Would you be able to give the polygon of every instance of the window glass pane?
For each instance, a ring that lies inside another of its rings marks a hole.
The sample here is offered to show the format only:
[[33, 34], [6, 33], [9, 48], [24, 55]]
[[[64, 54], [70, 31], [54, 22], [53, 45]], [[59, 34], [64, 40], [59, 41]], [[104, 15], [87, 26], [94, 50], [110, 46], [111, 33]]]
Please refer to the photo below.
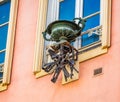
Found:
[[9, 19], [10, 6], [10, 2], [6, 2], [8, 3], [5, 3], [1, 5], [0, 6], [0, 24], [7, 22]]
[[[83, 0], [83, 17], [90, 16], [90, 15], [99, 11], [100, 11], [100, 0]], [[100, 25], [100, 14], [96, 14], [98, 15], [91, 16], [91, 17], [87, 19], [86, 25], [83, 31], [85, 31], [89, 29], [93, 28]], [[90, 37], [89, 34], [84, 34], [81, 38], [81, 45], [82, 47], [93, 43], [99, 40], [99, 36], [95, 34], [92, 34]]]
[[0, 53], [0, 64], [3, 63], [4, 63], [5, 56], [5, 52], [1, 52], [3, 53]]
[[59, 14], [59, 19], [62, 20], [72, 20], [75, 16], [75, 0], [65, 0], [61, 2], [60, 1]]
[[85, 23], [85, 27], [83, 31], [85, 31], [89, 29], [93, 28], [100, 25], [100, 14], [97, 14], [97, 15], [87, 19], [87, 22]]
[[90, 44], [99, 40], [99, 36], [95, 34], [90, 35], [88, 34], [84, 34], [82, 37], [81, 45], [82, 47]]
[[87, 16], [98, 11], [100, 11], [100, 0], [83, 0], [83, 17]]
[[[95, 34], [94, 34], [91, 36], [87, 35], [89, 34], [85, 34], [83, 35], [82, 35], [81, 39], [82, 41], [81, 42], [82, 46], [81, 44], [82, 47], [92, 43], [99, 40], [99, 36]], [[99, 22], [100, 17], [99, 19], [100, 16], [98, 15], [95, 16], [88, 19], [87, 20], [86, 25], [83, 31], [85, 31], [89, 29], [93, 28], [100, 25], [99, 23], [100, 21]]]
[[6, 47], [7, 34], [8, 30], [8, 25], [4, 25], [6, 26], [0, 27], [0, 50], [7, 48]]

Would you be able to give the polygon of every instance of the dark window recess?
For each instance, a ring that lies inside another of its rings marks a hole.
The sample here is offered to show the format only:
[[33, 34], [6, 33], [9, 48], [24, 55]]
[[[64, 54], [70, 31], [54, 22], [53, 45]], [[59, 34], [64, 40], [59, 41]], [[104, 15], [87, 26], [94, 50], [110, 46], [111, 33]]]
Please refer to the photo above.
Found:
[[102, 68], [99, 68], [94, 70], [94, 75], [97, 75], [102, 73]]

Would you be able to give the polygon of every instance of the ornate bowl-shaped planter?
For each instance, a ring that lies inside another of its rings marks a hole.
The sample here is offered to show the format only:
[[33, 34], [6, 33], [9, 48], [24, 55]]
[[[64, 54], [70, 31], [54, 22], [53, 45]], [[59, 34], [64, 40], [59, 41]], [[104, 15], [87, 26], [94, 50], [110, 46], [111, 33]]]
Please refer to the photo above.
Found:
[[47, 29], [46, 29], [44, 33], [43, 31], [43, 36], [45, 40], [50, 41], [60, 42], [62, 40], [68, 40], [66, 41], [70, 42], [74, 41], [76, 37], [80, 36], [81, 32], [81, 30], [82, 30], [84, 26], [84, 22], [86, 22], [82, 19], [80, 18], [76, 18], [79, 19], [79, 23], [77, 24], [76, 25], [75, 20], [73, 21], [61, 20], [53, 22], [52, 23], [48, 25]]

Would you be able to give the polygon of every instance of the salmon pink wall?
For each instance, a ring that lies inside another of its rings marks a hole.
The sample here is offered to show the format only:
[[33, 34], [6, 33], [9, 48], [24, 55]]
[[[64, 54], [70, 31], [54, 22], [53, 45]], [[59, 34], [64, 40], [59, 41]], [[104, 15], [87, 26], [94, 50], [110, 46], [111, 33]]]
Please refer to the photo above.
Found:
[[[38, 4], [38, 0], [19, 0], [18, 16], [17, 21], [16, 35], [15, 42], [14, 55], [12, 71], [11, 83], [6, 91], [0, 92], [0, 102], [120, 102], [120, 36], [119, 32], [120, 28], [120, 21], [119, 23], [120, 15], [120, 1], [118, 0], [112, 0], [112, 15], [111, 42], [111, 46], [108, 51], [108, 53], [92, 59], [84, 62], [80, 64], [80, 78], [79, 80], [65, 85], [61, 85], [60, 78], [59, 80], [56, 84], [50, 83], [51, 75], [46, 76], [35, 80], [35, 76], [34, 76], [32, 71], [35, 41], [35, 33], [36, 29]], [[99, 76], [93, 76], [93, 70], [102, 67], [103, 69], [103, 74]]]

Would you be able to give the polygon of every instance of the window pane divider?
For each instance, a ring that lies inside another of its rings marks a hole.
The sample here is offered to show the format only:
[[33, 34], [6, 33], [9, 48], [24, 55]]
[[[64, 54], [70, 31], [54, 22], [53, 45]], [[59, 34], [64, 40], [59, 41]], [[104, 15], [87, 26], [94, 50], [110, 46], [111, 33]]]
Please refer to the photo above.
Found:
[[[81, 33], [81, 35], [83, 35], [95, 30], [103, 28], [102, 27], [102, 25], [98, 26], [97, 26], [93, 28], [87, 30]], [[98, 34], [97, 33], [97, 35], [98, 35]], [[99, 33], [99, 35], [100, 35], [100, 34]]]
[[83, 18], [86, 19], [87, 19], [97, 15], [100, 14], [100, 11], [93, 13]]
[[3, 80], [2, 76], [1, 78], [0, 76], [0, 82], [4, 81]]
[[0, 53], [5, 52], [7, 50], [5, 49], [1, 50], [0, 49]]
[[59, 2], [65, 1], [63, 0], [59, 0]]
[[0, 5], [5, 4], [3, 3], [10, 1], [8, 0], [0, 0]]
[[0, 27], [2, 27], [10, 23], [8, 22], [4, 22], [6, 23], [0, 24]]
[[3, 66], [4, 64], [5, 63], [1, 63], [0, 66]]
[[1, 63], [0, 66], [0, 72], [3, 72], [3, 69], [4, 63]]

